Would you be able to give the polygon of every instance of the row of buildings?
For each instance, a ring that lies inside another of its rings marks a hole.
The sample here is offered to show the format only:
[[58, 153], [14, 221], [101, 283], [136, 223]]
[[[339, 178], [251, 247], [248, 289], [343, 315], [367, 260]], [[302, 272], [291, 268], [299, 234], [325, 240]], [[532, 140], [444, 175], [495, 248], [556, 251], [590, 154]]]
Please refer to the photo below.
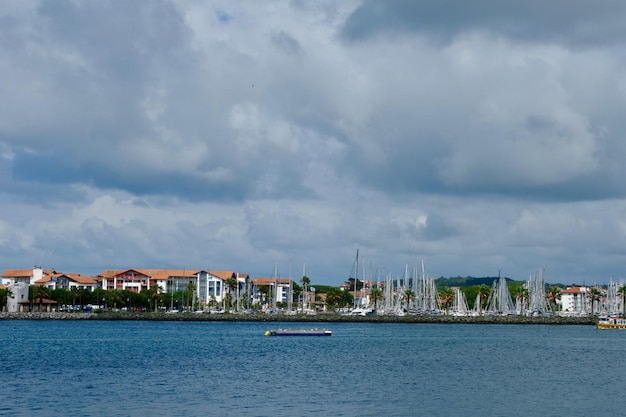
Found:
[[[106, 270], [95, 276], [85, 276], [75, 273], [65, 273], [35, 266], [31, 269], [5, 270], [0, 277], [2, 287], [11, 289], [12, 296], [7, 299], [7, 311], [11, 312], [24, 311], [29, 303], [28, 288], [34, 285], [44, 286], [52, 290], [60, 288], [67, 290], [77, 289], [91, 291], [101, 289], [109, 291], [122, 290], [140, 293], [156, 286], [160, 292], [173, 293], [192, 290], [198, 305], [204, 307], [212, 303], [222, 304], [229, 293], [231, 300], [239, 300], [244, 294], [248, 294], [252, 303], [263, 301], [264, 294], [270, 293], [268, 304], [273, 307], [279, 302], [287, 302], [292, 299], [293, 289], [292, 280], [288, 278], [267, 277], [253, 278], [246, 274], [233, 271], [159, 269], [142, 269]], [[266, 291], [261, 290], [264, 286]]]
[[[11, 297], [6, 299], [6, 309], [10, 312], [26, 311], [33, 306], [29, 296], [29, 286], [43, 286], [51, 290], [60, 288], [67, 290], [79, 289], [89, 291], [100, 289], [108, 291], [122, 290], [138, 293], [157, 287], [161, 293], [193, 292], [193, 305], [200, 309], [206, 309], [217, 306], [224, 306], [227, 297], [239, 307], [242, 300], [248, 305], [261, 305], [267, 308], [275, 308], [280, 302], [290, 309], [294, 294], [292, 280], [288, 278], [266, 277], [252, 278], [247, 274], [234, 271], [193, 269], [142, 269], [106, 270], [95, 276], [84, 276], [74, 273], [64, 273], [35, 266], [31, 269], [5, 270], [0, 277], [0, 288], [10, 288]], [[441, 311], [442, 303], [432, 281], [430, 285], [416, 285], [411, 301], [402, 296], [406, 289], [399, 282], [394, 286], [392, 282], [378, 284], [384, 291], [378, 302], [369, 295], [373, 284], [365, 280], [363, 289], [355, 292], [348, 281], [339, 288], [354, 295], [355, 307], [393, 314], [414, 310], [425, 311]], [[594, 306], [590, 297], [591, 287], [573, 286], [562, 290], [558, 299], [554, 301], [557, 308], [553, 313], [564, 315], [586, 315], [599, 312], [617, 313], [623, 310], [623, 297], [617, 295], [620, 283], [613, 283], [601, 289], [602, 296]], [[538, 291], [530, 291], [524, 305], [512, 301], [505, 280], [500, 279], [504, 295], [494, 288], [490, 297], [494, 305], [499, 301], [493, 311], [521, 314], [528, 312], [547, 313], [550, 308], [544, 291], [545, 285], [541, 279]], [[461, 292], [457, 287], [454, 301], [448, 304], [456, 313], [471, 314]], [[306, 289], [301, 293], [300, 306], [305, 311], [315, 302], [315, 289]], [[45, 310], [52, 310], [56, 308], [52, 300], [44, 300]], [[509, 307], [503, 309], [501, 300], [508, 301]], [[529, 290], [537, 286], [529, 282], [526, 286]], [[474, 309], [480, 314], [482, 309], [475, 305]], [[431, 292], [425, 290], [432, 286]]]

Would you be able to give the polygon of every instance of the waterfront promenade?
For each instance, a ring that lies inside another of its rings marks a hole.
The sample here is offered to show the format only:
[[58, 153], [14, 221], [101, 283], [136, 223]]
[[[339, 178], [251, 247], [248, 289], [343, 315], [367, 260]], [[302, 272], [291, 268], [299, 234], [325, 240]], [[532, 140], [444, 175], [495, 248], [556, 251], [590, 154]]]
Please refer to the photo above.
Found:
[[548, 317], [502, 316], [459, 316], [441, 315], [433, 316], [425, 315], [387, 316], [383, 315], [357, 316], [349, 316], [333, 313], [321, 313], [316, 315], [252, 314], [238, 314], [178, 313], [174, 314], [151, 312], [106, 312], [84, 313], [65, 313], [61, 312], [47, 313], [43, 312], [19, 313], [10, 313], [2, 312], [0, 316], [0, 320], [127, 320], [150, 321], [210, 321], [233, 322], [282, 322], [305, 323], [337, 323], [341, 322], [358, 323], [429, 323], [452, 324], [531, 324], [554, 325], [594, 325], [598, 322], [596, 317], [562, 317], [558, 316]]

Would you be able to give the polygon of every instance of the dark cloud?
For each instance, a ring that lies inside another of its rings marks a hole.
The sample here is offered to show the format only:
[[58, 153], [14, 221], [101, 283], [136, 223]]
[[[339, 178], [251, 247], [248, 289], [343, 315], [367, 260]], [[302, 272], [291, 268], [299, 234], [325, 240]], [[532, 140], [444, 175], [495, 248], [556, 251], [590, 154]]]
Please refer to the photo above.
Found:
[[532, 42], [555, 42], [574, 47], [604, 44], [620, 45], [626, 35], [626, 29], [622, 23], [626, 15], [626, 6], [622, 1], [612, 0], [599, 2], [588, 0], [561, 0], [546, 2], [535, 0], [521, 2], [492, 0], [473, 2], [459, 2], [451, 0], [402, 0], [390, 2], [380, 2], [373, 0], [365, 0], [348, 18], [342, 30], [343, 37], [350, 40], [366, 39], [381, 34], [419, 33], [427, 37], [447, 42], [466, 32], [477, 31], [490, 31], [514, 39]]
[[302, 53], [302, 51], [299, 42], [287, 33], [283, 31], [279, 31], [279, 32], [272, 34], [271, 39], [272, 43], [278, 48], [282, 50], [286, 53], [292, 55], [298, 55]]

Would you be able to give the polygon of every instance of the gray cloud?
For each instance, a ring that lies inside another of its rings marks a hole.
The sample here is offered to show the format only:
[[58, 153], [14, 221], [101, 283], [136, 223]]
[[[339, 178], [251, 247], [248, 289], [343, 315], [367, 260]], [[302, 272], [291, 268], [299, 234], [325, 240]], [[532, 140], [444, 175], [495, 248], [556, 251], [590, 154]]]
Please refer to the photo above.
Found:
[[448, 42], [465, 33], [475, 31], [487, 31], [513, 39], [530, 42], [543, 42], [564, 44], [571, 47], [583, 47], [601, 44], [619, 46], [626, 34], [622, 21], [626, 13], [626, 7], [622, 2], [614, 0], [610, 1], [596, 2], [588, 0], [542, 2], [535, 0], [522, 2], [489, 0], [476, 2], [465, 2], [426, 0], [413, 1], [405, 0], [383, 3], [370, 0], [365, 0], [348, 18], [342, 32], [344, 38], [353, 40], [364, 39], [381, 34], [400, 34], [404, 32], [418, 33], [433, 39]]

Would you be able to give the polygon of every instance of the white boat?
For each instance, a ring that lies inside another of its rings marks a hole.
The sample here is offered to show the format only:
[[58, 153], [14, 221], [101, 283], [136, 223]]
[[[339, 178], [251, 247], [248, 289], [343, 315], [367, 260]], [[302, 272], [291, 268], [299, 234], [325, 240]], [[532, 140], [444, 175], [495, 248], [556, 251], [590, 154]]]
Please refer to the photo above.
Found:
[[332, 331], [325, 329], [277, 329], [275, 330], [268, 330], [265, 332], [265, 336], [332, 336]]
[[351, 310], [347, 315], [352, 316], [364, 316], [371, 315], [374, 313], [373, 309], [369, 308], [362, 308], [358, 307]]

